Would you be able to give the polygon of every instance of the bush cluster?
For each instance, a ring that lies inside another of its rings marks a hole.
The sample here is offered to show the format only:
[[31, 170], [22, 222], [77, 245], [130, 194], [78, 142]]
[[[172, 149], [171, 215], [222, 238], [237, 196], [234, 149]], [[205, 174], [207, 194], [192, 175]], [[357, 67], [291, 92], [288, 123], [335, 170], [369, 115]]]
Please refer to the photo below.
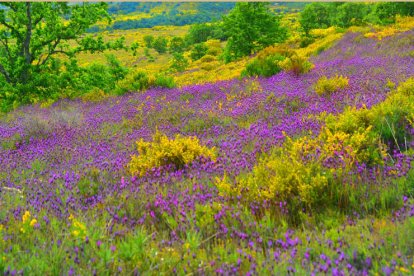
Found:
[[[403, 152], [401, 143], [409, 141], [409, 135], [408, 130], [413, 128], [414, 108], [414, 79], [412, 78], [396, 88], [385, 101], [369, 109], [363, 108], [359, 110], [349, 109], [338, 115], [329, 115], [326, 119], [326, 125], [316, 137], [307, 136], [294, 140], [288, 138], [283, 147], [273, 149], [269, 154], [265, 154], [251, 172], [238, 176], [233, 182], [225, 176], [223, 179], [217, 178], [216, 182], [220, 195], [232, 198], [243, 199], [243, 203], [250, 204], [260, 202], [286, 203], [290, 216], [295, 217], [305, 209], [316, 211], [322, 208], [338, 208], [343, 211], [359, 207], [364, 204], [362, 198], [367, 196], [367, 183], [358, 182], [360, 178], [355, 173], [360, 164], [381, 172], [389, 160], [388, 156], [397, 148]], [[381, 206], [381, 200], [377, 192], [372, 191], [368, 196], [372, 206]], [[396, 145], [394, 149], [389, 146], [392, 142]], [[351, 183], [359, 183], [359, 186], [351, 185]], [[374, 212], [376, 207], [369, 210]]]
[[215, 152], [214, 148], [211, 149], [201, 145], [197, 137], [182, 137], [180, 134], [176, 135], [175, 139], [170, 139], [164, 134], [157, 131], [153, 137], [153, 142], [146, 142], [142, 139], [136, 143], [137, 145], [138, 155], [133, 155], [129, 164], [128, 165], [130, 174], [142, 176], [151, 171], [150, 169], [171, 165], [176, 169], [180, 169], [184, 167], [184, 165], [192, 163], [196, 159], [202, 157], [209, 158], [215, 161]]
[[325, 77], [327, 76], [321, 76], [323, 77], [319, 78], [315, 85], [315, 91], [319, 96], [328, 95], [328, 96], [337, 91], [346, 88], [349, 84], [349, 78], [341, 76], [337, 76], [330, 78]]

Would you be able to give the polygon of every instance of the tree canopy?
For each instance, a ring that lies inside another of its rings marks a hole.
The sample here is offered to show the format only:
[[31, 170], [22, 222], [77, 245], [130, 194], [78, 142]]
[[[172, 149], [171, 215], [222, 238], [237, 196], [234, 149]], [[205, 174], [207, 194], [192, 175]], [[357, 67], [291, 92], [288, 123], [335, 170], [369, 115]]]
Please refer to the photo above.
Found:
[[21, 84], [26, 84], [32, 81], [36, 74], [42, 72], [56, 55], [63, 55], [69, 58], [82, 51], [103, 51], [110, 48], [120, 48], [124, 46], [122, 40], [111, 43], [106, 43], [101, 36], [83, 35], [89, 27], [101, 20], [109, 19], [106, 9], [106, 3], [93, 4], [89, 3], [71, 4], [60, 2], [56, 3], [44, 2], [6, 2], [0, 4], [3, 8], [0, 12], [0, 72], [5, 82], [12, 85]]
[[265, 47], [278, 42], [283, 42], [287, 36], [287, 30], [279, 25], [279, 18], [270, 11], [268, 7], [268, 3], [258, 2], [241, 2], [236, 4], [235, 8], [224, 18], [224, 28], [227, 32], [229, 38], [227, 44], [225, 51], [225, 58], [227, 62], [250, 54]]

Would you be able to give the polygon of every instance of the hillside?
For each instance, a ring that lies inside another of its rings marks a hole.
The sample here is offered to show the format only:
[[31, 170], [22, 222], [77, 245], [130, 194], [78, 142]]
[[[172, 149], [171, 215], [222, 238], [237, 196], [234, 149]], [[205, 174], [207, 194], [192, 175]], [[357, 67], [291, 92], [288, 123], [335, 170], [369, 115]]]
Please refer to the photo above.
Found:
[[0, 7], [0, 274], [13, 275], [414, 275], [414, 24], [414, 2], [345, 3], [183, 2], [125, 2], [101, 3], [1, 2]]
[[[181, 26], [191, 24], [208, 22], [220, 20], [222, 16], [228, 13], [235, 6], [235, 2], [195, 2], [191, 3], [187, 2], [169, 3], [156, 2], [148, 3], [124, 2], [110, 3], [108, 11], [114, 17], [115, 21], [112, 25], [106, 27], [106, 30], [126, 30], [140, 28], [150, 28], [156, 26], [166, 26], [164, 25]], [[284, 13], [302, 10], [306, 3], [273, 2], [272, 7], [275, 13]], [[96, 31], [96, 28], [90, 29]]]
[[[315, 219], [326, 226], [322, 233], [313, 228], [294, 229], [287, 226], [287, 221], [280, 213], [271, 211], [266, 201], [260, 206], [233, 199], [237, 192], [227, 195], [226, 187], [254, 177], [261, 160], [292, 138], [304, 135], [315, 138], [323, 127], [328, 114], [338, 115], [351, 108], [372, 110], [390, 96], [390, 91], [414, 75], [413, 40], [414, 34], [412, 30], [379, 40], [365, 37], [359, 33], [347, 33], [336, 45], [311, 59], [315, 66], [312, 71], [300, 77], [284, 72], [269, 78], [235, 80], [171, 89], [156, 89], [103, 100], [97, 103], [61, 100], [45, 110], [33, 105], [21, 108], [1, 119], [0, 134], [3, 148], [0, 152], [1, 180], [12, 192], [2, 191], [1, 220], [16, 221], [12, 229], [10, 223], [7, 233], [19, 233], [19, 218], [31, 206], [26, 218], [36, 214], [38, 226], [18, 239], [25, 240], [17, 246], [15, 237], [2, 241], [9, 250], [2, 252], [3, 262], [14, 259], [12, 268], [32, 272], [50, 273], [48, 266], [39, 266], [40, 262], [49, 262], [49, 255], [67, 259], [67, 265], [55, 271], [61, 274], [70, 269], [79, 273], [110, 271], [129, 271], [131, 260], [139, 256], [138, 270], [195, 271], [202, 273], [234, 273], [241, 271], [264, 273], [304, 272], [347, 271], [352, 274], [388, 269], [412, 271], [412, 260], [398, 257], [410, 255], [414, 204], [406, 199], [397, 204], [399, 211], [393, 215], [377, 219], [370, 216], [376, 212], [366, 203], [386, 196], [382, 192], [406, 185], [412, 191], [411, 155], [393, 154], [391, 163], [375, 169], [361, 166], [349, 169], [349, 177], [337, 179], [338, 184], [349, 185], [370, 190], [369, 194], [363, 195], [344, 213], [338, 212], [333, 220], [329, 218], [332, 206], [311, 218], [304, 225]], [[136, 151], [135, 140], [151, 141], [156, 129], [172, 139], [178, 134], [185, 136], [196, 135], [203, 146], [215, 149], [215, 160], [200, 158], [176, 171], [171, 165], [153, 169], [142, 177], [130, 176], [128, 165]], [[349, 80], [348, 87], [329, 96], [317, 96], [313, 87], [321, 76], [330, 76], [345, 75]], [[36, 258], [30, 258], [38, 246], [45, 246], [45, 250], [36, 252]], [[371, 186], [379, 182], [383, 190], [376, 190]], [[280, 216], [282, 223], [270, 220], [274, 216]], [[412, 80], [406, 91], [412, 93]], [[391, 246], [384, 239], [394, 241]], [[391, 173], [398, 168], [398, 175]], [[82, 256], [76, 249], [82, 248]]]

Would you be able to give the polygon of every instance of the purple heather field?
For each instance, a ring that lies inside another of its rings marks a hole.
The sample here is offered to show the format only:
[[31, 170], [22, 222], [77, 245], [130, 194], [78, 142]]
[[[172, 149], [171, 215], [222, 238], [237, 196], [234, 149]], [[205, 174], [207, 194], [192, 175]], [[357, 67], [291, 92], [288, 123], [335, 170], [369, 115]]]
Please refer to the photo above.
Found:
[[[35, 256], [42, 251], [58, 252], [61, 247], [68, 270], [56, 274], [98, 274], [108, 269], [115, 274], [139, 274], [144, 271], [183, 274], [275, 274], [376, 275], [413, 273], [413, 241], [406, 236], [414, 225], [414, 205], [406, 194], [389, 214], [379, 214], [376, 218], [357, 210], [334, 213], [340, 222], [331, 224], [324, 219], [326, 229], [304, 222], [298, 227], [286, 222], [265, 222], [274, 207], [283, 213], [285, 201], [277, 204], [271, 201], [245, 203], [240, 197], [229, 197], [220, 193], [215, 183], [226, 175], [231, 186], [253, 170], [263, 156], [284, 145], [287, 136], [293, 139], [306, 135], [312, 138], [318, 137], [328, 114], [338, 115], [348, 107], [369, 109], [385, 100], [392, 89], [386, 83], [393, 82], [396, 87], [414, 75], [413, 34], [412, 30], [378, 40], [364, 37], [361, 33], [347, 33], [335, 45], [310, 59], [315, 67], [309, 72], [299, 76], [283, 71], [269, 78], [248, 78], [175, 88], [152, 88], [144, 92], [106, 98], [98, 102], [85, 102], [81, 100], [60, 100], [45, 109], [37, 105], [19, 107], [0, 120], [0, 140], [12, 144], [0, 149], [1, 212], [0, 223], [5, 225], [20, 220], [28, 209], [37, 222], [31, 232], [32, 238], [19, 238], [19, 233], [3, 235], [8, 247], [0, 245], [5, 260], [12, 253], [21, 265], [25, 258], [16, 252], [28, 250]], [[129, 174], [128, 166], [132, 155], [137, 154], [136, 140], [150, 141], [157, 130], [172, 139], [177, 135], [198, 137], [201, 145], [215, 149], [217, 159], [200, 157], [178, 169], [168, 165], [153, 168], [143, 176]], [[343, 179], [342, 185], [350, 185], [351, 179], [357, 179], [352, 185], [385, 186], [410, 178], [412, 155], [394, 149], [387, 157], [388, 162], [380, 166], [358, 163]], [[323, 75], [329, 78], [338, 75], [347, 76], [349, 86], [328, 96], [321, 96], [314, 92], [314, 85]], [[138, 254], [127, 246], [138, 239], [141, 235], [145, 235]], [[71, 240], [71, 232], [83, 230], [85, 234]], [[9, 272], [26, 268], [8, 265]], [[31, 241], [27, 244], [11, 245], [19, 241]], [[411, 148], [410, 136], [405, 147]], [[128, 265], [129, 260], [139, 268]], [[307, 213], [310, 218], [318, 216]]]

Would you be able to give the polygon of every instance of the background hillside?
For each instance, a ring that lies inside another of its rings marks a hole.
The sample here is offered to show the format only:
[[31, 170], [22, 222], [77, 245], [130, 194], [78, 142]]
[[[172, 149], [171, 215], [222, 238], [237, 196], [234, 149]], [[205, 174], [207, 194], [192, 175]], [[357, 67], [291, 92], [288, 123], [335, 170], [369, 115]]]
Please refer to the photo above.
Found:
[[[156, 26], [167, 25], [180, 26], [197, 23], [202, 23], [220, 20], [222, 16], [228, 13], [235, 6], [235, 2], [195, 2], [191, 3], [187, 2], [178, 3], [158, 2], [148, 3], [126, 2], [119, 2], [117, 3], [110, 3], [108, 10], [115, 20], [114, 24], [105, 28], [107, 30], [124, 30], [140, 28], [150, 28]], [[298, 11], [304, 7], [306, 3], [275, 2], [271, 4], [271, 9], [276, 13], [284, 13]], [[91, 28], [96, 32], [97, 28]]]

